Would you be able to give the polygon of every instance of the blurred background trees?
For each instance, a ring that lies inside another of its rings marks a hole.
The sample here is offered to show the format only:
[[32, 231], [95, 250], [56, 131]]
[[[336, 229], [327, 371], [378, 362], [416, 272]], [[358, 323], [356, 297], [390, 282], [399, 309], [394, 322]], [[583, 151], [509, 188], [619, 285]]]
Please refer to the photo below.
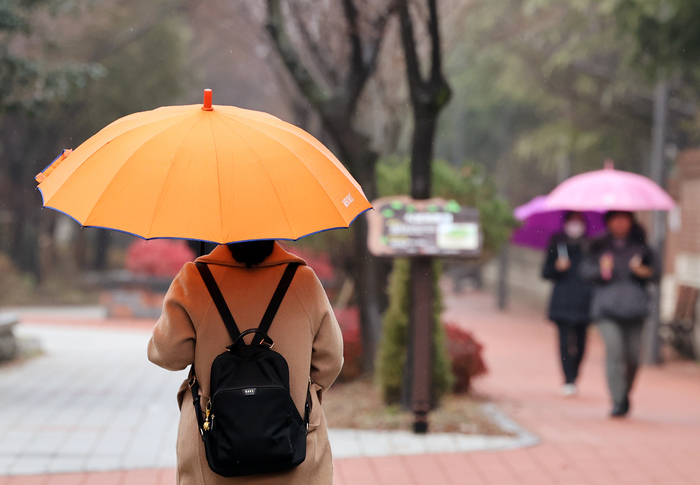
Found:
[[[5, 2], [17, 17], [20, 27], [7, 32], [3, 42], [4, 56], [24, 69], [3, 70], [3, 113], [0, 119], [0, 250], [37, 285], [45, 286], [54, 275], [71, 278], [74, 272], [90, 268], [106, 269], [110, 232], [98, 230], [77, 230], [77, 225], [52, 211], [40, 211], [41, 197], [32, 178], [65, 148], [74, 147], [112, 121], [127, 114], [169, 103], [182, 93], [187, 77], [184, 60], [187, 35], [184, 20], [171, 2], [141, 4], [127, 1], [83, 2], [11, 2]], [[61, 248], [61, 241], [71, 240], [71, 245]]]
[[[698, 10], [695, 2], [683, 0], [530, 1], [508, 0], [484, 1], [474, 0], [470, 4], [448, 64], [457, 101], [451, 104], [442, 120], [446, 136], [440, 144], [439, 155], [454, 159], [473, 158], [496, 172], [499, 161], [508, 167], [508, 176], [501, 179], [513, 203], [521, 203], [552, 188], [554, 184], [572, 174], [601, 167], [604, 157], [614, 158], [617, 167], [642, 173], [649, 171], [653, 94], [659, 68], [665, 70], [669, 85], [668, 153], [696, 142], [697, 56], [694, 61], [686, 53], [699, 46], [695, 30], [682, 27]], [[466, 131], [471, 133], [460, 140], [454, 135]], [[515, 184], [524, 177], [535, 184]]]
[[[92, 229], [79, 230], [76, 223], [52, 211], [40, 211], [41, 199], [32, 178], [65, 148], [74, 148], [105, 125], [126, 114], [163, 105], [200, 103], [202, 88], [214, 89], [214, 102], [268, 111], [309, 131], [330, 147], [362, 183], [369, 197], [408, 191], [412, 136], [414, 125], [397, 2], [390, 0], [256, 0], [247, 2], [162, 0], [151, 2], [128, 0], [4, 0], [0, 6], [0, 277], [20, 281], [0, 297], [8, 302], [20, 288], [30, 296], [40, 293], [45, 301], [71, 301], [65, 290], [76, 287], [84, 270], [123, 267], [128, 236]], [[442, 0], [436, 3], [442, 38], [442, 67], [453, 96], [438, 119], [432, 174], [432, 193], [481, 208], [489, 257], [509, 235], [510, 210], [505, 198], [514, 206], [548, 190], [568, 175], [602, 167], [602, 160], [611, 156], [618, 167], [648, 175], [655, 89], [662, 80], [668, 93], [664, 172], [670, 173], [675, 152], [698, 143], [697, 103], [700, 71], [700, 8], [694, 0]], [[343, 285], [354, 290], [365, 326], [376, 343], [381, 315], [388, 304], [382, 290], [389, 268], [366, 254], [362, 221], [349, 231], [337, 231], [311, 237], [299, 244], [328, 252]], [[414, 20], [418, 56], [429, 56], [429, 10], [424, 1], [408, 1]]]

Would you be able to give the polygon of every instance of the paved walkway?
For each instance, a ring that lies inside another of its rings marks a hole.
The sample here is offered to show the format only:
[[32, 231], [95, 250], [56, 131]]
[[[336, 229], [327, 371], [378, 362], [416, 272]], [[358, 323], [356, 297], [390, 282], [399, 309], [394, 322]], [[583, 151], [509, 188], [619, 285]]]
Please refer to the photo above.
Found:
[[335, 465], [335, 485], [377, 484], [514, 485], [700, 485], [700, 366], [693, 363], [677, 363], [642, 369], [631, 398], [632, 410], [628, 419], [615, 420], [608, 417], [610, 409], [604, 377], [604, 349], [595, 329], [590, 332], [590, 346], [583, 366], [579, 395], [573, 398], [559, 396], [560, 372], [556, 358], [555, 328], [539, 314], [516, 304], [504, 313], [495, 312], [492, 298], [485, 294], [471, 293], [462, 295], [447, 295], [445, 317], [472, 331], [484, 345], [489, 375], [476, 382], [476, 391], [490, 398], [521, 425], [541, 438], [541, 445], [508, 451], [336, 460]]
[[174, 450], [179, 414], [173, 393], [186, 377], [184, 372], [165, 372], [146, 361], [145, 350], [149, 336], [146, 331], [130, 329], [107, 329], [82, 326], [74, 328], [57, 325], [25, 324], [20, 325], [14, 332], [20, 338], [39, 338], [44, 354], [21, 365], [0, 369], [0, 475], [174, 467], [176, 463]]
[[[335, 485], [450, 484], [673, 484], [700, 484], [700, 368], [690, 362], [643, 369], [632, 397], [632, 414], [627, 420], [608, 419], [609, 406], [603, 375], [603, 350], [596, 332], [591, 332], [590, 349], [585, 362], [578, 397], [566, 399], [557, 394], [560, 379], [555, 354], [556, 348], [553, 328], [536, 313], [515, 305], [508, 313], [495, 312], [491, 297], [477, 292], [461, 295], [448, 295], [446, 317], [472, 330], [485, 345], [485, 356], [491, 373], [476, 383], [476, 391], [489, 397], [514, 420], [540, 438], [540, 444], [513, 450], [418, 454], [387, 456], [371, 456], [371, 445], [357, 452], [366, 456], [345, 458], [341, 446], [336, 444]], [[0, 485], [117, 484], [121, 485], [174, 484], [174, 469], [169, 467], [143, 470], [122, 470], [107, 472], [64, 473], [0, 477]], [[7, 393], [15, 392], [0, 375], [0, 431], [3, 442], [8, 421], [4, 421]], [[32, 424], [16, 424], [26, 420], [20, 411], [13, 410], [10, 422], [30, 433]], [[129, 429], [114, 426], [132, 439], [141, 431], [131, 420]], [[145, 337], [149, 322], [129, 322], [131, 335], [139, 327]], [[102, 392], [109, 388], [109, 371], [93, 373], [104, 385]], [[174, 437], [161, 428], [156, 434], [163, 446]], [[50, 393], [34, 400], [50, 409]], [[121, 456], [123, 467], [129, 462], [127, 445]], [[78, 423], [75, 429], [90, 436], [94, 429], [81, 429]], [[96, 349], [95, 361], [105, 359], [104, 353]], [[53, 448], [54, 458], [61, 458], [60, 447]], [[59, 383], [47, 383], [47, 387], [60, 388]], [[164, 392], [163, 399], [172, 399], [172, 393]], [[152, 390], [152, 396], [161, 396], [160, 391]], [[92, 447], [94, 460], [99, 447]], [[150, 450], [152, 456], [166, 456]], [[58, 435], [69, 430], [57, 429]], [[77, 393], [87, 390], [78, 386]]]

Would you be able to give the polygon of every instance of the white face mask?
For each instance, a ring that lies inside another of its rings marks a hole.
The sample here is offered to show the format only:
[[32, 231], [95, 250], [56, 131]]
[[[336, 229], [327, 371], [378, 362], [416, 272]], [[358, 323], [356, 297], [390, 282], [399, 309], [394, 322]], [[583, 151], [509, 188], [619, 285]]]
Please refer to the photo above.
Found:
[[564, 228], [564, 232], [569, 238], [574, 239], [578, 239], [585, 235], [586, 231], [586, 226], [583, 222], [576, 220], [572, 220], [565, 223]]

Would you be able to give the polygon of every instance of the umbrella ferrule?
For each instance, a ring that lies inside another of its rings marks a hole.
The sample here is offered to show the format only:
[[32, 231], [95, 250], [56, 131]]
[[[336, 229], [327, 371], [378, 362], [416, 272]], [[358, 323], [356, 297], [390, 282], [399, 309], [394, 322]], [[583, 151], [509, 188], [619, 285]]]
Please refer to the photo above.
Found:
[[211, 111], [213, 110], [212, 103], [212, 90], [210, 89], [205, 89], [204, 92], [204, 98], [203, 103], [202, 110], [207, 111]]

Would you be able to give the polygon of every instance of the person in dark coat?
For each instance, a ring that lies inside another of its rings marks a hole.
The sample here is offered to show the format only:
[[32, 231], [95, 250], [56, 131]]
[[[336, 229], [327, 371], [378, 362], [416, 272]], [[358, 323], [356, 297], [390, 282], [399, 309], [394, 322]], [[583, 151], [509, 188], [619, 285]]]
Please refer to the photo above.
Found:
[[610, 416], [621, 417], [626, 415], [630, 408], [629, 396], [639, 364], [643, 324], [649, 312], [649, 298], [645, 286], [657, 278], [659, 273], [655, 255], [647, 244], [644, 229], [636, 222], [632, 213], [621, 211], [609, 211], [605, 217], [608, 234], [601, 239], [591, 244], [590, 256], [584, 260], [579, 269], [582, 277], [593, 284], [594, 290], [591, 306], [591, 317], [595, 321], [606, 346], [606, 373], [613, 406]]
[[567, 212], [564, 218], [563, 232], [554, 235], [551, 239], [542, 272], [543, 277], [554, 282], [550, 303], [548, 318], [558, 326], [560, 353], [565, 382], [561, 392], [568, 397], [577, 392], [576, 383], [585, 349], [587, 328], [590, 322], [590, 305], [592, 290], [590, 284], [581, 278], [577, 270], [587, 250], [588, 242], [585, 236], [587, 229], [586, 218], [579, 212]]

